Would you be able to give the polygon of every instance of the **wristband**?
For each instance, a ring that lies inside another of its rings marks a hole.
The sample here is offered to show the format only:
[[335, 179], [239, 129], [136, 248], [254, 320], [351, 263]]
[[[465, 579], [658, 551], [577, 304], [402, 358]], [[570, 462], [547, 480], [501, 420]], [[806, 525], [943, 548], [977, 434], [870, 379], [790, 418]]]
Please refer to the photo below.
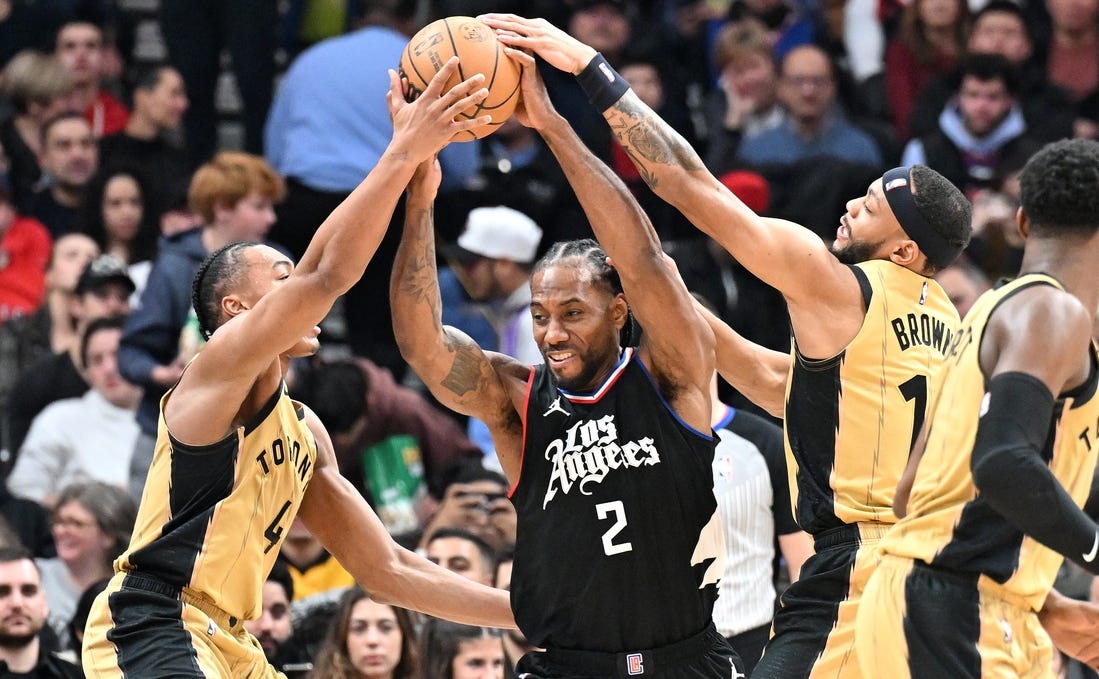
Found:
[[597, 53], [588, 65], [576, 76], [577, 80], [590, 102], [602, 113], [616, 103], [630, 88], [629, 84], [613, 69], [602, 55]]

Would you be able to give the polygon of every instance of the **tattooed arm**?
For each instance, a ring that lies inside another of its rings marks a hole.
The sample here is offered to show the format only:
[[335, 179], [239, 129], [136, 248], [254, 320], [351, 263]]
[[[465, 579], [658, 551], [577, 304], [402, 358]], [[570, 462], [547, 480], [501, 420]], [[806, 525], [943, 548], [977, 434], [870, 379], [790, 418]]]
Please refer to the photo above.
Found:
[[441, 299], [437, 277], [432, 204], [441, 176], [437, 160], [420, 165], [409, 187], [404, 231], [393, 265], [390, 289], [394, 333], [403, 357], [441, 404], [458, 412], [479, 418], [489, 426], [502, 466], [509, 479], [517, 480], [521, 437], [520, 415], [529, 368], [502, 354], [484, 351], [464, 333], [441, 323]]
[[597, 240], [617, 270], [630, 308], [644, 330], [638, 354], [656, 378], [665, 397], [683, 420], [698, 430], [708, 431], [711, 417], [709, 386], [714, 367], [712, 330], [694, 312], [692, 299], [678, 275], [667, 267], [658, 235], [636, 199], [618, 176], [583, 144], [566, 121], [553, 107], [532, 57], [520, 51], [507, 49], [508, 56], [522, 65], [521, 108], [517, 113], [520, 122], [537, 130], [546, 142], [563, 170], [591, 225]]
[[[716, 240], [744, 266], [762, 280], [781, 291], [792, 304], [803, 302], [816, 308], [835, 302], [838, 306], [861, 305], [857, 281], [847, 268], [830, 255], [825, 244], [816, 234], [792, 222], [763, 218], [753, 212], [710, 173], [687, 141], [637, 97], [631, 90], [603, 113], [615, 137], [624, 148], [646, 182], [659, 196], [676, 207], [695, 225]], [[527, 19], [507, 14], [489, 14], [482, 19], [499, 32], [500, 41], [514, 48], [532, 50], [556, 68], [575, 74], [580, 73], [596, 54], [594, 50], [542, 19]]]

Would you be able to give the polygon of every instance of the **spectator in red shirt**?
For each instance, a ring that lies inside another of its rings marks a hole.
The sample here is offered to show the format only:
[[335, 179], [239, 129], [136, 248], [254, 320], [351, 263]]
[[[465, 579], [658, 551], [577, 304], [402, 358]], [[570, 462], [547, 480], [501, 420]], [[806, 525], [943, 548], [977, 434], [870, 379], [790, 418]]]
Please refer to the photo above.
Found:
[[45, 272], [52, 245], [52, 240], [46, 228], [37, 220], [19, 215], [11, 201], [9, 185], [6, 178], [0, 177], [0, 323], [10, 318], [31, 313], [41, 304], [45, 289]]
[[968, 6], [961, 0], [914, 0], [905, 8], [899, 33], [888, 45], [885, 58], [886, 92], [892, 121], [902, 141], [910, 138], [909, 119], [922, 90], [933, 77], [951, 71], [964, 51], [969, 27]]
[[57, 34], [55, 45], [55, 54], [72, 73], [76, 82], [74, 97], [77, 109], [82, 112], [92, 126], [96, 139], [121, 131], [127, 124], [130, 113], [126, 107], [102, 87], [104, 56], [104, 38], [102, 29], [93, 23], [82, 21], [72, 21], [61, 26]]

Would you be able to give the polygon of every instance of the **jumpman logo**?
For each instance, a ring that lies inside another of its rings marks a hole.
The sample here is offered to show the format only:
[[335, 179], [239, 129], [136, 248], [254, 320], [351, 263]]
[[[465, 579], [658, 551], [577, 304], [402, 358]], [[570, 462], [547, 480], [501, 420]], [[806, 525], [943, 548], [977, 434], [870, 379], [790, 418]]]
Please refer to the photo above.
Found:
[[547, 417], [554, 412], [559, 412], [570, 417], [570, 413], [561, 406], [561, 396], [557, 396], [557, 397], [546, 411], [544, 412], [543, 417]]

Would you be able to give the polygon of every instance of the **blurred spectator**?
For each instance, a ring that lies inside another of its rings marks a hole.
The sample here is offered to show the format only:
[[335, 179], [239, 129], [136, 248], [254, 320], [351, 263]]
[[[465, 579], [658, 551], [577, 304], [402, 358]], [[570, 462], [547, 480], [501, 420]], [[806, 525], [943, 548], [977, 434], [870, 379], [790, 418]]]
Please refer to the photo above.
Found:
[[434, 676], [442, 679], [443, 675], [421, 674], [416, 631], [409, 611], [373, 601], [359, 586], [353, 586], [342, 596], [339, 608], [330, 626], [324, 644], [316, 655], [313, 672], [308, 676], [318, 679], [359, 679], [363, 678], [418, 679]]
[[90, 387], [79, 367], [83, 364], [81, 359], [82, 339], [90, 323], [99, 318], [129, 314], [129, 298], [135, 288], [122, 263], [109, 255], [101, 255], [86, 266], [78, 281], [70, 307], [72, 317], [76, 319], [76, 334], [63, 349], [32, 364], [22, 371], [12, 389], [12, 399], [9, 406], [10, 442], [12, 453], [19, 450], [34, 418], [49, 404], [62, 399], [81, 397]]
[[[7, 489], [6, 484], [0, 482], [0, 546], [9, 546], [17, 543], [29, 549], [34, 557], [56, 557], [56, 552], [50, 528], [48, 511], [36, 502], [13, 496]], [[10, 530], [11, 536], [6, 533]]]
[[69, 646], [68, 624], [84, 591], [95, 582], [113, 576], [112, 562], [128, 545], [136, 517], [136, 506], [125, 491], [113, 485], [93, 481], [69, 485], [59, 495], [52, 521], [57, 558], [37, 560], [49, 608], [49, 623], [65, 647]]
[[55, 45], [55, 55], [69, 70], [75, 81], [73, 103], [75, 110], [80, 111], [89, 123], [95, 140], [124, 129], [130, 113], [124, 105], [103, 88], [105, 47], [103, 29], [94, 23], [79, 20], [66, 23], [58, 30]]
[[878, 147], [869, 135], [845, 120], [836, 100], [836, 84], [833, 64], [827, 54], [816, 46], [807, 45], [795, 48], [789, 52], [781, 66], [779, 81], [778, 96], [786, 112], [786, 118], [781, 125], [742, 141], [737, 153], [738, 160], [751, 166], [790, 165], [802, 159], [826, 157], [880, 168], [882, 160]]
[[1062, 87], [1070, 93], [1074, 102], [1080, 102], [1099, 90], [1099, 0], [1046, 0], [1045, 4], [1052, 22], [1052, 34], [1046, 57], [1048, 79], [1055, 85]]
[[410, 435], [418, 448], [419, 460], [404, 460], [409, 474], [427, 480], [456, 460], [464, 458], [479, 460], [483, 454], [465, 435], [455, 419], [424, 398], [421, 393], [398, 384], [389, 371], [362, 357], [332, 362], [315, 360], [296, 374], [291, 390], [293, 397], [309, 405], [328, 428], [341, 473], [374, 505], [384, 498], [376, 497], [374, 486], [384, 487], [386, 479], [369, 479], [365, 457], [373, 446], [397, 436]]
[[999, 190], [989, 189], [981, 191], [972, 199], [973, 209], [972, 221], [973, 236], [964, 254], [993, 281], [1006, 277], [1014, 278], [1022, 262], [1023, 250], [1025, 243], [1016, 218], [1019, 205], [1019, 196], [1016, 177], [1022, 163], [1026, 158], [1016, 160], [1021, 164], [1005, 168], [1005, 179], [1000, 183]]
[[324, 547], [299, 518], [294, 518], [279, 551], [285, 560], [293, 582], [293, 601], [300, 601], [321, 593], [342, 589], [355, 584], [354, 578]]
[[946, 106], [939, 118], [939, 129], [908, 142], [901, 163], [906, 166], [925, 164], [939, 172], [962, 190], [972, 200], [978, 190], [996, 185], [1006, 177], [1008, 170], [1018, 168], [1041, 144], [1026, 134], [1026, 124], [1018, 103], [1018, 84], [1010, 62], [998, 55], [978, 54], [966, 58], [960, 69], [961, 80], [955, 97]]
[[761, 22], [766, 28], [774, 48], [775, 58], [781, 62], [792, 49], [801, 46], [811, 44], [816, 40], [818, 31], [817, 22], [819, 18], [804, 11], [810, 8], [810, 3], [800, 3], [790, 0], [734, 0], [729, 6], [727, 18], [731, 22], [738, 22], [751, 19]]
[[80, 350], [83, 372], [91, 387], [82, 397], [55, 401], [35, 417], [7, 482], [9, 490], [15, 495], [34, 500], [46, 506], [53, 506], [60, 490], [73, 483], [96, 480], [126, 489], [129, 477], [129, 459], [139, 430], [133, 416], [141, 390], [122, 379], [117, 370], [117, 352], [125, 317], [115, 316], [96, 319], [87, 326]]
[[78, 600], [72, 617], [68, 625], [69, 637], [72, 641], [72, 647], [69, 652], [72, 657], [72, 662], [80, 664], [80, 649], [88, 616], [95, 597], [104, 590], [109, 582], [109, 578], [104, 578], [94, 582], [85, 589]]
[[70, 232], [80, 230], [83, 205], [87, 186], [98, 167], [98, 147], [90, 126], [80, 114], [70, 112], [58, 115], [44, 123], [41, 130], [41, 147], [39, 162], [48, 184], [34, 193], [31, 199], [29, 214], [43, 223], [55, 238]]
[[[316, 229], [339, 203], [356, 187], [379, 160], [389, 141], [392, 128], [385, 96], [390, 88], [386, 68], [396, 68], [410, 36], [415, 32], [416, 0], [387, 0], [368, 4], [362, 28], [350, 34], [323, 41], [305, 51], [291, 64], [278, 89], [265, 129], [265, 153], [270, 163], [287, 181], [287, 200], [280, 206], [271, 239], [285, 246], [295, 258], [300, 258]], [[391, 370], [399, 381], [404, 375], [405, 365], [396, 347], [390, 322], [378, 323], [379, 318], [390, 318], [389, 296], [377, 292], [388, 289], [390, 272], [400, 233], [399, 226], [389, 230], [359, 282], [343, 298], [348, 341], [351, 351]], [[444, 170], [442, 194], [461, 185], [477, 168], [478, 142], [448, 145], [439, 155]], [[404, 224], [403, 199], [394, 212], [391, 224]]]
[[12, 389], [24, 369], [55, 352], [66, 350], [77, 338], [72, 308], [76, 284], [84, 268], [98, 253], [98, 248], [90, 238], [82, 234], [68, 234], [58, 239], [53, 245], [46, 271], [46, 299], [34, 313], [0, 323], [0, 450], [11, 451], [7, 418], [8, 406]]
[[262, 591], [262, 610], [258, 618], [243, 622], [244, 628], [255, 637], [260, 644], [268, 660], [276, 669], [285, 671], [286, 665], [300, 666], [309, 662], [309, 657], [297, 646], [288, 642], [294, 632], [293, 628], [290, 603], [294, 598], [293, 581], [285, 561], [279, 557], [275, 562], [264, 583]]
[[[451, 263], [455, 281], [460, 283], [492, 328], [495, 335], [485, 349], [500, 352], [529, 364], [542, 363], [541, 351], [534, 340], [530, 312], [530, 274], [542, 237], [542, 231], [536, 223], [524, 214], [510, 207], [477, 207], [469, 213], [462, 233], [454, 244], [440, 246], [439, 251]], [[452, 319], [444, 307], [443, 322], [452, 325], [461, 315]], [[457, 296], [443, 292], [448, 298]]]
[[192, 168], [184, 151], [169, 141], [165, 136], [179, 129], [182, 117], [188, 106], [183, 80], [178, 71], [168, 65], [146, 66], [134, 76], [133, 111], [125, 128], [118, 133], [104, 137], [100, 143], [100, 165], [105, 168], [123, 167], [137, 172], [146, 188], [145, 203], [146, 211], [153, 220], [158, 220], [161, 214], [168, 209], [174, 187], [188, 182]]
[[950, 72], [964, 52], [969, 26], [968, 10], [965, 0], [912, 0], [904, 9], [899, 34], [890, 41], [885, 54], [885, 81], [891, 119], [900, 139], [905, 140], [910, 137], [909, 120], [911, 113], [925, 86], [932, 77]]
[[[450, 264], [439, 272], [443, 323], [465, 332], [486, 350], [499, 352], [531, 365], [543, 363], [541, 349], [534, 340], [532, 317], [530, 311], [530, 274], [544, 234], [538, 225], [523, 213], [507, 207], [478, 207], [469, 212], [462, 232], [454, 243], [439, 246], [438, 251]], [[470, 417], [468, 424], [469, 437], [489, 458], [489, 466], [497, 467], [494, 444], [484, 423]]]
[[482, 539], [495, 551], [514, 543], [516, 535], [516, 511], [507, 496], [509, 488], [506, 478], [499, 472], [485, 468], [478, 463], [468, 460], [463, 460], [444, 472], [436, 481], [435, 486], [440, 488], [441, 502], [427, 522], [419, 545], [424, 546], [437, 531], [446, 528], [459, 528], [473, 533]]
[[[999, 54], [1008, 60], [1017, 70], [1019, 81], [1019, 101], [1029, 133], [1042, 142], [1054, 141], [1071, 135], [1074, 115], [1074, 107], [1067, 91], [1050, 83], [1042, 63], [1034, 57], [1034, 36], [1021, 7], [1012, 0], [991, 0], [976, 13], [968, 41], [968, 54]], [[957, 88], [960, 77], [957, 67], [949, 74], [936, 77], [927, 84], [920, 98], [916, 101], [910, 122], [912, 136], [917, 137], [935, 130], [939, 116]]]
[[966, 257], [962, 256], [953, 263], [935, 275], [935, 279], [945, 291], [956, 308], [960, 317], [964, 318], [973, 304], [979, 296], [991, 288], [991, 284], [986, 274], [969, 261]]
[[148, 192], [139, 175], [133, 171], [116, 167], [100, 170], [90, 183], [85, 204], [84, 231], [95, 240], [103, 252], [113, 255], [127, 265], [128, 272], [136, 287], [131, 300], [136, 305], [147, 281], [156, 252], [158, 229], [149, 219], [145, 199]]
[[0, 325], [12, 318], [33, 313], [42, 304], [45, 291], [45, 277], [52, 244], [52, 240], [48, 231], [38, 220], [20, 215], [12, 201], [10, 186], [4, 177], [0, 176]]
[[0, 647], [0, 677], [35, 677], [43, 679], [82, 679], [84, 675], [79, 667], [63, 660], [43, 646], [39, 636], [45, 624], [49, 609], [44, 589], [45, 584], [30, 554], [23, 547], [0, 547], [0, 635], [5, 641]]
[[425, 556], [433, 562], [451, 571], [468, 579], [489, 586], [494, 586], [496, 571], [496, 561], [493, 548], [481, 538], [467, 530], [455, 527], [448, 527], [435, 530], [426, 541]]
[[[513, 630], [504, 630], [503, 640], [508, 670], [504, 676], [511, 677], [518, 661], [525, 653], [535, 650], [519, 629]], [[495, 587], [510, 591], [511, 579], [514, 560], [514, 545], [509, 545], [499, 551], [496, 570]]]
[[57, 27], [63, 19], [63, 10], [52, 2], [28, 2], [24, 0], [0, 0], [0, 71], [4, 68], [17, 53], [29, 49], [44, 51], [52, 50], [52, 44]]
[[191, 302], [192, 281], [201, 262], [212, 252], [222, 246], [237, 241], [263, 241], [274, 220], [273, 204], [285, 196], [285, 187], [280, 177], [258, 156], [236, 152], [222, 152], [197, 170], [191, 181], [188, 200], [205, 222], [201, 227], [177, 234], [162, 241], [139, 304], [127, 323], [119, 353], [119, 366], [123, 377], [145, 390], [136, 417], [141, 430], [132, 458], [131, 489], [135, 500], [140, 498], [155, 442], [161, 397], [178, 379], [199, 344], [197, 327], [184, 333], [189, 317], [194, 318]]
[[11, 198], [18, 211], [27, 212], [30, 208], [34, 188], [41, 178], [39, 162], [42, 142], [42, 127], [48, 121], [69, 109], [75, 85], [73, 77], [66, 67], [53, 56], [33, 51], [25, 51], [16, 55], [3, 71], [0, 81], [0, 90], [12, 106], [12, 115], [0, 121], [0, 149], [7, 161], [9, 178], [11, 182]]
[[1088, 139], [1099, 140], [1099, 92], [1096, 92], [1080, 103], [1079, 110], [1079, 114], [1074, 124], [1074, 131], [1073, 136]]
[[796, 581], [802, 564], [813, 549], [811, 538], [797, 526], [793, 516], [782, 429], [760, 416], [733, 408], [719, 401], [716, 372], [711, 382], [712, 420], [718, 441], [713, 462], [714, 491], [725, 532], [725, 570], [719, 585], [719, 595], [714, 610], [714, 621], [718, 631], [729, 639], [750, 674], [761, 656], [769, 635], [776, 599], [776, 541], [792, 582]]
[[505, 656], [502, 639], [503, 634], [501, 630], [464, 625], [434, 618], [430, 618], [421, 631], [421, 660], [424, 671], [423, 676], [435, 679], [503, 679], [505, 675]]
[[168, 51], [169, 61], [183, 77], [191, 103], [184, 117], [186, 146], [194, 165], [208, 161], [218, 148], [216, 127], [218, 115], [215, 99], [221, 68], [222, 51], [227, 50], [242, 105], [241, 118], [244, 129], [244, 151], [255, 154], [262, 154], [264, 121], [271, 103], [275, 74], [274, 52], [277, 17], [277, 3], [267, 0], [159, 0], [160, 26]]
[[778, 127], [783, 123], [784, 113], [778, 102], [778, 75], [771, 44], [762, 25], [755, 21], [746, 20], [728, 24], [717, 35], [714, 48], [714, 60], [718, 75], [718, 86], [711, 92], [707, 105], [707, 118], [710, 135], [705, 157], [707, 166], [716, 174], [721, 174], [732, 168], [741, 140]]

